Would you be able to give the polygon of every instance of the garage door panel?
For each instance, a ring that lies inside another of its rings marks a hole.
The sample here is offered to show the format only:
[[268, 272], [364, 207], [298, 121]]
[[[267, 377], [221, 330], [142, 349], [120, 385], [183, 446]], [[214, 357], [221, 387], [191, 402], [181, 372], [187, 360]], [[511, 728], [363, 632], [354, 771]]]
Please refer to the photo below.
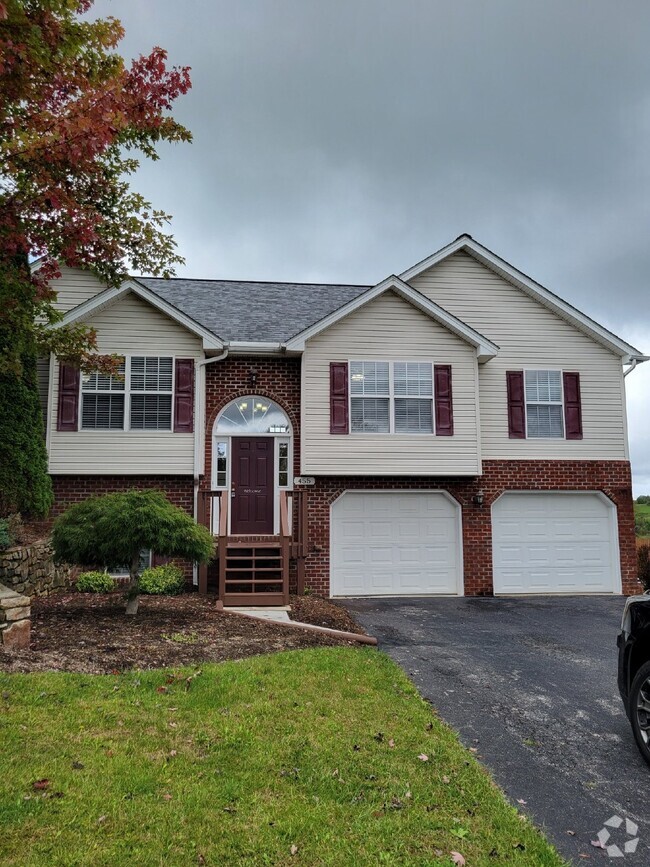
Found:
[[455, 594], [461, 585], [460, 520], [458, 507], [443, 494], [432, 492], [348, 492], [332, 506], [331, 539], [331, 595], [414, 595], [434, 593]]
[[508, 493], [497, 500], [492, 509], [494, 586], [495, 593], [580, 593], [615, 592], [619, 585], [617, 559], [615, 508], [597, 494], [569, 494], [544, 492], [540, 493]]

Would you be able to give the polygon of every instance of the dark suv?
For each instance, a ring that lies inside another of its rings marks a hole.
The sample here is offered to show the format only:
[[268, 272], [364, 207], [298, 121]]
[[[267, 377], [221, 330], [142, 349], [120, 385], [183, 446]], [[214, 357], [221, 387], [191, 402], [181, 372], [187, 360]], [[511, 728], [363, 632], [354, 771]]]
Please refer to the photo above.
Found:
[[644, 759], [650, 764], [650, 590], [644, 595], [627, 598], [621, 629], [617, 642], [619, 650], [618, 673], [618, 687], [639, 749]]

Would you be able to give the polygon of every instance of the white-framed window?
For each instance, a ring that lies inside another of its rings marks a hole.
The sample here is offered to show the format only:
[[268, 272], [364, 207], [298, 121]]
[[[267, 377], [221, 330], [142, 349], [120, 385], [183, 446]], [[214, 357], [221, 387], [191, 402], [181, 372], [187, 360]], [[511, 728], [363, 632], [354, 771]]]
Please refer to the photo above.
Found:
[[433, 409], [433, 362], [398, 361], [349, 361], [350, 390], [350, 433], [373, 433], [434, 434]]
[[215, 455], [216, 463], [214, 479], [215, 477], [216, 488], [228, 488], [228, 471], [229, 449], [229, 440], [217, 440], [215, 443]]
[[524, 370], [524, 378], [526, 413], [526, 434], [528, 438], [564, 438], [564, 418], [562, 370]]
[[96, 373], [84, 375], [81, 387], [81, 430], [113, 430], [172, 431], [173, 417], [174, 358], [170, 356], [134, 356], [125, 356], [120, 366], [119, 375], [111, 376]]
[[106, 375], [97, 373], [85, 374], [82, 379], [81, 422], [81, 430], [124, 430], [125, 416], [125, 359], [120, 364], [119, 375]]
[[[150, 549], [142, 549], [140, 552], [139, 573], [151, 566], [152, 558], [152, 553]], [[115, 578], [120, 578], [129, 577], [130, 573], [130, 565], [118, 566], [111, 569], [106, 569], [105, 572]]]
[[173, 365], [173, 357], [131, 356], [129, 381], [130, 399], [130, 430], [162, 430], [171, 431], [172, 427]]

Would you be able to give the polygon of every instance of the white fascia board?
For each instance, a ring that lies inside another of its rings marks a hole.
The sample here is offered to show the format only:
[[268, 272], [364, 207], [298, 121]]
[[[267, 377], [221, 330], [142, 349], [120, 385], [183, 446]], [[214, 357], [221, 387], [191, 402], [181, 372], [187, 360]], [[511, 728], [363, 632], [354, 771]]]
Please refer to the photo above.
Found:
[[106, 289], [69, 311], [60, 322], [55, 324], [54, 328], [84, 320], [112, 305], [129, 293], [133, 293], [202, 339], [204, 350], [222, 350], [225, 344], [218, 337], [191, 318], [134, 279], [128, 279], [119, 286]]
[[391, 275], [359, 296], [287, 341], [286, 345], [287, 351], [303, 351], [307, 340], [364, 306], [387, 291], [393, 291], [405, 300], [476, 348], [478, 360], [482, 363], [497, 355], [498, 349], [496, 345], [444, 309], [410, 286], [397, 276]]
[[407, 281], [419, 275], [459, 251], [464, 251], [506, 280], [545, 306], [611, 351], [621, 356], [623, 363], [630, 363], [634, 358], [639, 363], [650, 359], [635, 348], [547, 289], [467, 235], [462, 235], [454, 241], [400, 274], [402, 280]]

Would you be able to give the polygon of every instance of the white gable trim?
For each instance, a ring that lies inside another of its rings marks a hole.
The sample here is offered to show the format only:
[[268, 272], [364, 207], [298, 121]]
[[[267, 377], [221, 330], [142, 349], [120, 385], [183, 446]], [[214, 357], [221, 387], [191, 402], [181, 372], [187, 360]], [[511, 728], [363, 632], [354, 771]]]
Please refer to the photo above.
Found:
[[402, 280], [407, 281], [419, 275], [457, 252], [463, 251], [545, 306], [611, 351], [621, 356], [624, 364], [633, 361], [642, 362], [650, 359], [635, 348], [520, 271], [468, 235], [461, 235], [454, 241], [400, 274]]
[[109, 288], [101, 292], [69, 311], [60, 322], [52, 326], [54, 328], [85, 320], [114, 304], [129, 293], [133, 293], [202, 339], [204, 350], [222, 350], [225, 342], [191, 318], [131, 277], [117, 287]]
[[397, 276], [392, 275], [386, 279], [295, 336], [285, 344], [287, 350], [304, 351], [306, 341], [362, 307], [387, 291], [392, 291], [455, 334], [464, 341], [475, 347], [478, 360], [481, 364], [496, 356], [498, 348], [495, 344], [410, 286]]

